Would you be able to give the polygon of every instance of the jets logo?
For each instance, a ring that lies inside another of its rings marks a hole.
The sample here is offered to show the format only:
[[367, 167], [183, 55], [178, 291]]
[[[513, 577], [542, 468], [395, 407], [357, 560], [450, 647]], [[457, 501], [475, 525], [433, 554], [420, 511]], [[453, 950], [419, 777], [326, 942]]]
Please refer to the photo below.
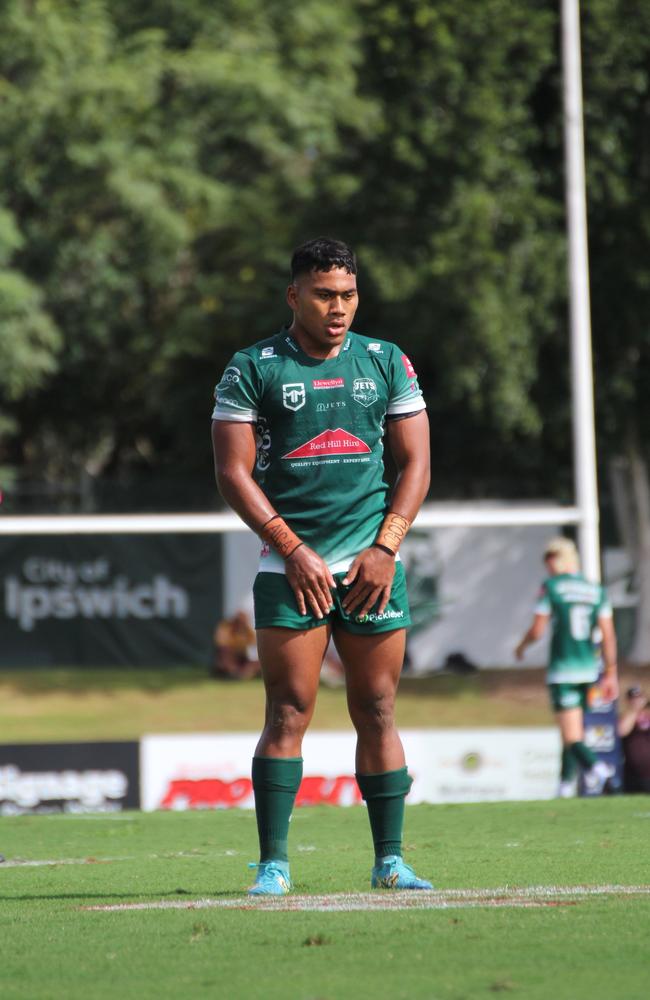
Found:
[[373, 379], [367, 378], [354, 378], [352, 396], [355, 401], [366, 408], [376, 402], [378, 398], [376, 384]]
[[297, 411], [305, 405], [306, 397], [304, 383], [291, 383], [289, 384], [283, 384], [283, 405], [287, 408], [293, 411]]

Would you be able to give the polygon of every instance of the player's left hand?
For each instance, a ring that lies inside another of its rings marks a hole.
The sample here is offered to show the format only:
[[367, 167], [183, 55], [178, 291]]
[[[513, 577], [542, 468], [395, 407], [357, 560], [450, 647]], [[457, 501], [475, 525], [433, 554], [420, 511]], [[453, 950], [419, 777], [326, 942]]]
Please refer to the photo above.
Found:
[[347, 614], [355, 612], [359, 616], [365, 615], [377, 604], [377, 614], [382, 614], [389, 602], [395, 571], [395, 558], [374, 546], [364, 550], [356, 557], [342, 582], [346, 586], [350, 586], [350, 590], [342, 600], [342, 607]]
[[602, 694], [605, 701], [613, 702], [618, 698], [619, 692], [619, 688], [617, 676], [614, 674], [605, 674], [603, 677], [600, 685]]

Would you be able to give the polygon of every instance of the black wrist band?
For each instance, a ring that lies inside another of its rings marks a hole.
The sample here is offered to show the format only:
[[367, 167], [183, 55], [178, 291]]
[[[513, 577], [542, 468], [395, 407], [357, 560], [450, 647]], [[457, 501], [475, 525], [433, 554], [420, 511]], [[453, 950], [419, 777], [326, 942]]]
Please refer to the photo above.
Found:
[[274, 520], [282, 517], [283, 516], [279, 514], [275, 514], [277, 515], [274, 515], [265, 522], [259, 530], [260, 532], [264, 530], [267, 526], [269, 524]]
[[286, 562], [295, 552], [300, 547], [305, 544], [305, 543], [301, 541], [294, 547], [288, 555], [284, 557]]
[[375, 547], [379, 549], [393, 557], [395, 557], [396, 553], [388, 547], [380, 543], [376, 542], [370, 547]]

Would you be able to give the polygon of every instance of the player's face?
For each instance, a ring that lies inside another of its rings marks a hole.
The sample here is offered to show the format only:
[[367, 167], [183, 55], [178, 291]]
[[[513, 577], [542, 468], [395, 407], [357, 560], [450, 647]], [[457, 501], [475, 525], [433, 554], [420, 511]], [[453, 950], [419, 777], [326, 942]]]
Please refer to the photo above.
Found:
[[323, 359], [337, 355], [352, 323], [358, 304], [356, 276], [339, 267], [326, 272], [314, 271], [298, 276], [295, 282], [290, 285], [287, 292], [287, 301], [295, 316], [290, 330], [304, 351], [311, 356]]

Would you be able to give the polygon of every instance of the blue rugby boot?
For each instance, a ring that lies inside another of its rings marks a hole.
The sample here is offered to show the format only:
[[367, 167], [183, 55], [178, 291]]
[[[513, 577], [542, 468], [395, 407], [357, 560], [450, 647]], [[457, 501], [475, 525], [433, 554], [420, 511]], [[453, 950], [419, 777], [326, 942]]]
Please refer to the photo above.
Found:
[[291, 890], [291, 884], [289, 870], [289, 864], [286, 862], [273, 860], [250, 866], [258, 869], [257, 876], [254, 884], [248, 891], [248, 895], [254, 896], [263, 895], [285, 895]]
[[433, 888], [431, 883], [423, 879], [418, 878], [411, 867], [405, 863], [401, 857], [396, 855], [392, 855], [378, 859], [372, 870], [371, 883], [371, 888], [376, 889], [407, 890], [429, 890]]

